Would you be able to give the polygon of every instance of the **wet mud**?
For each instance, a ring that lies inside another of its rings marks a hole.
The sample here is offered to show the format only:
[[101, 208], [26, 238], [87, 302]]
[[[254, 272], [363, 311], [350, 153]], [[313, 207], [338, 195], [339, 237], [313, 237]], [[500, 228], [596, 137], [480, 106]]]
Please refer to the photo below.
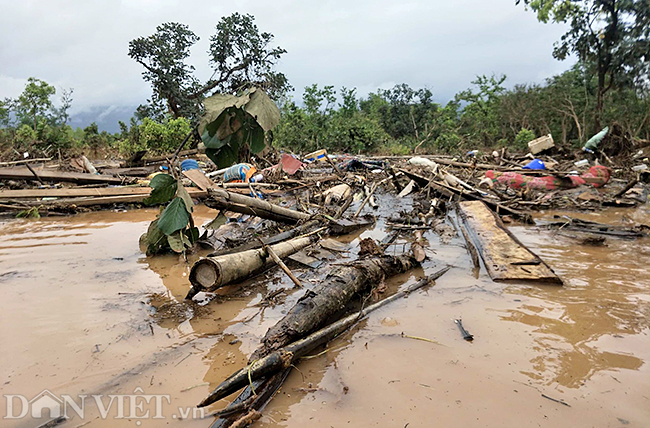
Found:
[[[462, 240], [449, 220], [442, 226], [424, 233], [428, 258], [419, 269], [390, 279], [372, 298], [381, 298], [448, 264], [454, 267], [433, 286], [382, 308], [298, 365], [256, 424], [260, 427], [337, 427], [344, 426], [415, 427], [446, 426], [481, 427], [645, 427], [650, 425], [650, 238], [627, 240], [608, 238], [599, 246], [579, 245], [575, 239], [540, 226], [510, 225], [509, 229], [557, 272], [566, 286], [492, 282], [482, 268], [477, 279]], [[0, 393], [33, 399], [46, 389], [57, 397], [86, 395], [84, 419], [73, 413], [63, 427], [167, 426], [174, 427], [208, 427], [213, 419], [191, 409], [220, 381], [244, 365], [268, 328], [303, 294], [276, 268], [244, 283], [223, 288], [214, 295], [199, 295], [193, 304], [182, 301], [189, 287], [189, 265], [179, 256], [146, 257], [138, 247], [138, 238], [158, 212], [149, 209], [124, 212], [93, 212], [65, 218], [8, 221], [0, 224]], [[291, 267], [307, 288], [316, 284], [332, 264], [355, 259], [361, 238], [383, 239], [388, 233], [381, 217], [375, 228], [340, 238], [339, 252], [314, 272], [294, 263]], [[160, 417], [156, 419], [152, 400], [138, 412], [111, 406], [105, 415], [92, 398], [135, 394], [165, 396]], [[607, 209], [598, 213], [569, 214], [574, 217], [612, 224], [650, 223], [650, 209], [645, 205], [635, 210]], [[42, 418], [0, 419], [0, 427], [35, 427], [49, 418]], [[196, 224], [206, 223], [217, 212], [199, 205], [195, 213]], [[460, 318], [475, 340], [464, 342], [453, 320]], [[0, 413], [20, 412], [16, 399], [12, 410], [1, 396]], [[401, 252], [407, 241], [398, 239], [387, 251]], [[206, 413], [225, 407], [231, 396], [208, 408]], [[556, 212], [540, 212], [536, 219], [550, 221]], [[381, 206], [394, 206], [390, 197], [379, 200]], [[287, 289], [271, 299], [264, 298], [282, 288]]]

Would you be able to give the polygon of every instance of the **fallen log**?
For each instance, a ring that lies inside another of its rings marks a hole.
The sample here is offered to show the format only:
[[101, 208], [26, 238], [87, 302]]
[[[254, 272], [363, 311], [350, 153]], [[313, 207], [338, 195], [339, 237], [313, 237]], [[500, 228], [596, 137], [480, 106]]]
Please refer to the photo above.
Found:
[[149, 187], [110, 187], [88, 188], [76, 188], [53, 188], [29, 189], [7, 190], [0, 190], [0, 199], [40, 198], [47, 197], [55, 197], [59, 198], [72, 197], [99, 197], [112, 196], [135, 195], [142, 195], [149, 196], [152, 189]]
[[163, 155], [145, 158], [141, 160], [146, 164], [159, 163], [164, 162], [173, 158], [174, 156], [179, 157], [184, 157], [198, 154], [199, 153], [198, 149], [190, 149], [192, 150], [187, 150], [176, 153], [171, 153]]
[[118, 176], [145, 177], [155, 172], [159, 171], [158, 167], [154, 165], [150, 166], [135, 167], [105, 168], [98, 168], [102, 174]]
[[289, 209], [258, 199], [217, 188], [211, 188], [207, 190], [211, 198], [208, 202], [207, 200], [205, 205], [218, 207], [218, 208], [282, 222], [287, 223], [294, 224], [301, 220], [305, 220], [311, 217], [309, 214]]
[[22, 164], [33, 163], [42, 162], [46, 162], [52, 160], [51, 156], [46, 158], [38, 158], [26, 159], [15, 161], [4, 162], [0, 162], [0, 166], [6, 166]]
[[383, 256], [360, 260], [345, 266], [339, 266], [333, 271], [315, 288], [306, 292], [281, 320], [268, 330], [262, 341], [262, 346], [253, 353], [252, 359], [256, 359], [295, 340], [305, 336], [319, 327], [329, 318], [342, 309], [356, 296], [367, 288], [371, 284], [377, 284], [383, 279], [409, 270], [418, 264], [411, 255], [402, 255], [398, 256]]
[[466, 163], [455, 161], [448, 159], [444, 159], [436, 157], [429, 157], [429, 159], [439, 164], [457, 167], [476, 169], [488, 169], [502, 170], [507, 168], [496, 165], [479, 163], [474, 164], [472, 163]]
[[[254, 249], [237, 253], [213, 257], [202, 258], [193, 265], [189, 277], [192, 287], [185, 299], [190, 299], [201, 291], [212, 291], [216, 289], [248, 277], [274, 264], [273, 258], [268, 255], [264, 249]], [[315, 236], [307, 236], [293, 239], [270, 246], [279, 258], [284, 258], [315, 242]]]
[[489, 276], [495, 281], [524, 280], [551, 283], [562, 285], [562, 281], [546, 263], [523, 244], [509, 231], [505, 227], [499, 217], [495, 214], [481, 201], [464, 201], [459, 203], [459, 213], [479, 251]]
[[423, 287], [441, 276], [451, 268], [447, 267], [419, 281], [408, 288], [361, 310], [329, 325], [301, 339], [282, 347], [255, 361], [248, 366], [234, 373], [215, 388], [212, 393], [196, 406], [203, 407], [209, 405], [222, 398], [227, 396], [248, 385], [251, 381], [255, 381], [263, 377], [277, 373], [289, 367], [296, 361], [315, 348], [330, 341], [355, 324], [369, 313], [405, 296], [414, 291]]

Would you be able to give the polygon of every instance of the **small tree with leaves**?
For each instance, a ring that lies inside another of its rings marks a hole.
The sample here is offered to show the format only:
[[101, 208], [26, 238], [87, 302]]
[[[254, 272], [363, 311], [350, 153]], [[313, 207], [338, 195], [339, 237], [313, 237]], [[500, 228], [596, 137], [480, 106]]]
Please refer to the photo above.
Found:
[[537, 13], [538, 19], [542, 22], [568, 23], [570, 27], [555, 46], [553, 54], [557, 59], [564, 60], [572, 54], [577, 56], [581, 62], [593, 69], [597, 79], [596, 107], [594, 113], [594, 131], [600, 130], [603, 111], [605, 94], [614, 87], [634, 86], [647, 88], [650, 83], [648, 76], [650, 72], [650, 5], [648, 0], [523, 0], [524, 3]]
[[50, 97], [56, 93], [56, 89], [45, 81], [32, 77], [30, 77], [25, 88], [19, 97], [14, 102], [14, 108], [17, 115], [21, 122], [26, 124], [29, 123], [36, 132], [39, 119], [46, 119], [53, 106]]
[[270, 47], [274, 36], [270, 33], [260, 32], [254, 22], [254, 16], [235, 13], [230, 16], [222, 18], [216, 26], [216, 33], [210, 37], [209, 60], [214, 72], [210, 79], [202, 84], [194, 75], [194, 66], [186, 62], [191, 48], [200, 38], [185, 25], [178, 23], [166, 23], [157, 27], [153, 35], [132, 40], [129, 44], [129, 56], [144, 67], [143, 78], [152, 85], [153, 95], [147, 110], [148, 116], [162, 116], [169, 113], [175, 117], [185, 117], [193, 119], [199, 116], [199, 105], [208, 94], [214, 92], [231, 94], [242, 89], [247, 85], [256, 86], [264, 90], [274, 99], [281, 97], [290, 87], [285, 75], [274, 70], [276, 63], [286, 51], [279, 47]]

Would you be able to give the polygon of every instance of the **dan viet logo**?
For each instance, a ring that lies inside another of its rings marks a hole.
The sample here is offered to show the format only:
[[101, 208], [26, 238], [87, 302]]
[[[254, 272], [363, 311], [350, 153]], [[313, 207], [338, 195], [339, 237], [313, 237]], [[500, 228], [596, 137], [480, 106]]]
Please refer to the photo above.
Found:
[[[101, 419], [135, 419], [138, 426], [142, 423], [138, 419], [166, 419], [164, 407], [171, 404], [171, 397], [167, 394], [145, 394], [143, 388], [137, 387], [132, 394], [88, 395], [79, 395], [75, 397], [63, 394], [58, 396], [46, 389], [30, 399], [22, 395], [14, 394], [4, 394], [7, 412], [2, 419], [21, 419], [25, 418], [44, 419], [67, 418], [78, 417], [84, 420], [88, 407], [95, 406]], [[193, 418], [198, 419], [204, 417], [204, 409], [189, 407], [179, 407], [171, 417], [185, 419]]]

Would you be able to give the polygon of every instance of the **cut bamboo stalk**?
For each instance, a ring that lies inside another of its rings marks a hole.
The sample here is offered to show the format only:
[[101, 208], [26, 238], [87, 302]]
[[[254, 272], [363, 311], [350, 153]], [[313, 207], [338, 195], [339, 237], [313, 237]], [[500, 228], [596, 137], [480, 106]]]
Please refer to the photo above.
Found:
[[15, 161], [4, 162], [0, 162], [0, 166], [6, 166], [22, 164], [41, 162], [45, 162], [53, 159], [49, 157], [47, 158], [39, 158], [27, 159]]
[[[228, 284], [242, 280], [262, 270], [275, 264], [273, 258], [268, 256], [267, 252], [262, 248], [219, 256], [203, 258], [196, 262], [192, 268], [189, 277], [192, 287], [186, 298], [190, 299], [200, 291], [213, 291]], [[279, 258], [284, 258], [315, 242], [316, 236], [310, 236], [296, 238], [270, 246]]]
[[258, 199], [217, 188], [212, 188], [207, 190], [212, 199], [213, 204], [223, 209], [246, 214], [253, 215], [263, 218], [289, 223], [296, 223], [301, 220], [305, 220], [311, 217], [309, 214], [289, 209]]
[[272, 258], [279, 267], [285, 272], [298, 288], [302, 288], [302, 285], [298, 279], [275, 252], [271, 246], [263, 247]]

